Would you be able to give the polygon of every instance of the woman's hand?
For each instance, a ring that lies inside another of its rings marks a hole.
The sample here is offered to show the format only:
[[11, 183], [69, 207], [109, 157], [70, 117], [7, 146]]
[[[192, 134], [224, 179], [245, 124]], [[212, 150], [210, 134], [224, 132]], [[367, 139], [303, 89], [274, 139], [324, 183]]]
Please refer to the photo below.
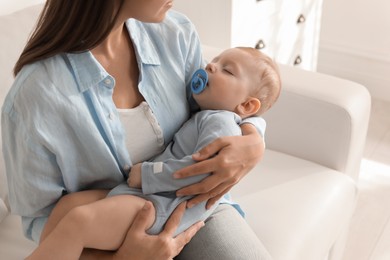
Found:
[[186, 206], [185, 202], [179, 205], [173, 213], [165, 225], [164, 230], [158, 235], [148, 235], [146, 232], [148, 220], [153, 217], [152, 208], [153, 206], [151, 202], [146, 202], [144, 208], [139, 212], [131, 226], [122, 245], [113, 256], [113, 259], [119, 260], [124, 259], [150, 260], [148, 259], [164, 260], [171, 259], [180, 253], [183, 248], [199, 230], [205, 224], [202, 222], [198, 222], [182, 233], [173, 238], [173, 235], [177, 228], [184, 213]]
[[244, 136], [236, 136], [219, 138], [199, 151], [199, 153], [193, 155], [193, 159], [200, 162], [184, 168], [178, 171], [174, 174], [174, 178], [183, 178], [206, 173], [211, 173], [211, 175], [200, 182], [181, 189], [177, 191], [177, 196], [194, 195], [198, 195], [189, 201], [187, 206], [190, 207], [203, 201], [208, 200], [206, 208], [209, 208], [225, 194], [249, 172], [262, 158], [264, 151], [264, 144], [263, 139], [254, 126], [250, 124], [242, 124], [241, 129]]

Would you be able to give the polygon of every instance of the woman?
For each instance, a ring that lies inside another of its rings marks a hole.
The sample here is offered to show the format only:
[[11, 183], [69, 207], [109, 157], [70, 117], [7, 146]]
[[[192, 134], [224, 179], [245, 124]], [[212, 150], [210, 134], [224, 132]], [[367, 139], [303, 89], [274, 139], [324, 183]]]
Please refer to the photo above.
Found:
[[[35, 30], [15, 67], [16, 80], [3, 106], [2, 117], [3, 142], [10, 193], [10, 201], [13, 212], [22, 216], [24, 229], [28, 237], [36, 241], [43, 240], [70, 208], [103, 198], [108, 191], [126, 178], [131, 165], [151, 157], [161, 151], [190, 114], [186, 91], [192, 72], [202, 66], [200, 44], [193, 26], [185, 17], [173, 12], [166, 15], [173, 1], [161, 0], [48, 0]], [[227, 193], [260, 159], [263, 151], [263, 140], [251, 124], [242, 125], [243, 137], [223, 138], [206, 147], [195, 159], [201, 161], [176, 173], [180, 177], [209, 172], [213, 174], [200, 183], [178, 191], [178, 195], [198, 195], [188, 202], [188, 206], [208, 199], [208, 207]], [[244, 259], [258, 259], [264, 252], [260, 243], [231, 205], [220, 205], [204, 227], [185, 248], [178, 257], [182, 259], [226, 259], [225, 255], [237, 259], [236, 255]], [[132, 125], [122, 125], [118, 109], [132, 109], [139, 114], [141, 103], [145, 116]], [[170, 249], [170, 254], [160, 259], [167, 259], [174, 257], [182, 246], [172, 239], [161, 247]], [[101, 191], [92, 193], [83, 200], [74, 201], [69, 194], [92, 189]], [[122, 253], [132, 247], [132, 227], [118, 252]], [[140, 243], [138, 252], [150, 251], [145, 243]], [[103, 252], [86, 252], [89, 256]], [[257, 125], [261, 127], [261, 119], [257, 119]], [[238, 228], [232, 229], [231, 221]], [[236, 244], [237, 238], [244, 243]], [[210, 246], [205, 250], [203, 243]], [[114, 254], [119, 257], [124, 254]]]

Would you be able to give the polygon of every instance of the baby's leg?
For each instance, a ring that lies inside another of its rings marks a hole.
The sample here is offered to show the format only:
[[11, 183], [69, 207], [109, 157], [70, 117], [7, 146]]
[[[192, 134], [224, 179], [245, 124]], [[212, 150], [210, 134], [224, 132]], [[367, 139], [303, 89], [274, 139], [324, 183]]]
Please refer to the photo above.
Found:
[[89, 204], [96, 201], [103, 199], [107, 196], [109, 190], [86, 190], [84, 191], [76, 192], [68, 194], [64, 196], [59, 200], [54, 208], [51, 213], [46, 224], [45, 225], [40, 238], [41, 243], [45, 238], [55, 227], [66, 214], [72, 209], [78, 206]]
[[[33, 253], [36, 259], [79, 259], [83, 248], [92, 248], [106, 250], [115, 250], [120, 246], [129, 228], [137, 213], [143, 207], [145, 200], [141, 198], [129, 195], [120, 195], [109, 197], [92, 203], [74, 208], [61, 220], [55, 228], [43, 241]], [[148, 224], [151, 226], [153, 222]]]

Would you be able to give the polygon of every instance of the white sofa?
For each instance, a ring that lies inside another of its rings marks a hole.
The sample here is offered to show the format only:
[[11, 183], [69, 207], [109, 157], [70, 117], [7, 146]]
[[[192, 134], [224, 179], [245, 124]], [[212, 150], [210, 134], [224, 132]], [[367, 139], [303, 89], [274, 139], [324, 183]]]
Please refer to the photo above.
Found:
[[[233, 190], [234, 197], [246, 210], [248, 221], [271, 254], [275, 260], [319, 260], [328, 259], [337, 260], [341, 259], [349, 223], [354, 210], [358, 192], [356, 182], [364, 145], [370, 109], [370, 96], [364, 87], [355, 83], [337, 78], [281, 65], [283, 91], [279, 101], [266, 115], [268, 126], [266, 136], [267, 147], [263, 161]], [[2, 36], [0, 42], [0, 103], [2, 103], [5, 95], [13, 80], [11, 70], [20, 52], [42, 6], [34, 6], [0, 18], [0, 32]], [[34, 244], [23, 237], [19, 217], [10, 214], [7, 210], [7, 190], [2, 155], [0, 159], [0, 259], [21, 259], [34, 249]], [[220, 51], [206, 46], [203, 51], [207, 59]]]

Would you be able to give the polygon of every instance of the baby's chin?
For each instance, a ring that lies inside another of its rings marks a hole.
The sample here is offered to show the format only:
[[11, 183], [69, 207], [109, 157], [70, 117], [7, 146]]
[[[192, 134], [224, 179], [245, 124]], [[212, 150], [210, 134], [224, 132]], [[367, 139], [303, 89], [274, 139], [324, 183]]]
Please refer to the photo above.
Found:
[[199, 96], [199, 94], [195, 94], [193, 93], [192, 95], [197, 104], [200, 108], [202, 110], [207, 110], [207, 106], [205, 106], [201, 100], [199, 100], [197, 96]]

